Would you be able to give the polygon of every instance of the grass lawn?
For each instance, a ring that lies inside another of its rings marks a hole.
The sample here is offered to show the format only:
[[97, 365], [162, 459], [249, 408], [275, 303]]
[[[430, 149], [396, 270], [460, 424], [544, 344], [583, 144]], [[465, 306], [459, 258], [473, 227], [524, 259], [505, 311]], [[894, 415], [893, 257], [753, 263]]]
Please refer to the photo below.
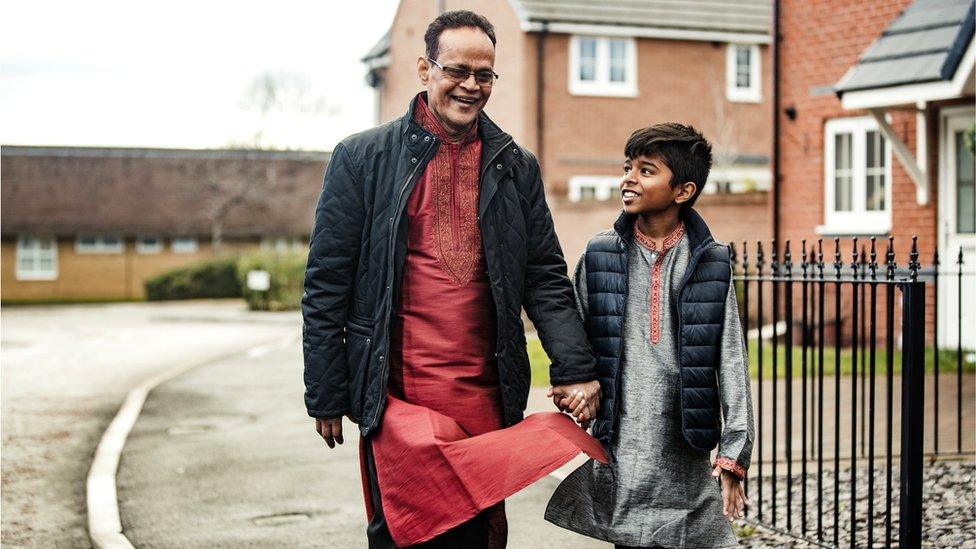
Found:
[[[532, 386], [549, 386], [549, 359], [538, 338], [529, 338], [527, 344], [532, 374]], [[956, 353], [954, 349], [939, 351], [939, 372], [955, 372], [957, 368]], [[771, 341], [763, 341], [763, 376], [766, 380], [771, 376], [773, 355]], [[833, 348], [824, 348], [824, 375], [835, 375], [836, 354]], [[840, 355], [840, 365], [841, 373], [846, 375], [851, 373], [853, 364], [851, 349], [842, 349]], [[749, 341], [750, 374], [753, 378], [757, 377], [758, 367], [758, 355], [756, 341]], [[887, 371], [887, 355], [884, 348], [880, 348], [876, 351], [875, 370], [878, 375]], [[802, 351], [797, 344], [793, 350], [793, 374], [798, 377], [802, 372]], [[780, 344], [777, 355], [777, 373], [781, 377], [786, 373], [786, 353], [784, 347]], [[976, 363], [967, 360], [967, 356], [972, 356], [972, 352], [963, 350], [963, 371], [968, 372], [976, 372]], [[899, 350], [895, 350], [893, 356], [893, 371], [900, 374], [902, 354]], [[933, 372], [933, 353], [931, 348], [927, 348], [925, 353], [926, 371]], [[812, 375], [813, 367], [817, 364], [818, 356], [815, 349], [808, 357], [808, 375]], [[859, 351], [858, 358], [858, 372], [861, 367], [861, 355]], [[869, 351], [864, 354], [866, 360], [870, 360]]]

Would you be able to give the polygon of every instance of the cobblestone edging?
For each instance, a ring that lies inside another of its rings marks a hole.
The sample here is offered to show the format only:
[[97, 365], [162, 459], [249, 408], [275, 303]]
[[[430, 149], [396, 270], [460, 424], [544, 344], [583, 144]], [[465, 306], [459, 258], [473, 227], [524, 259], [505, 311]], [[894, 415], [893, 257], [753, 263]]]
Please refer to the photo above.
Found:
[[[923, 547], [976, 547], [976, 461], [941, 461], [926, 465], [924, 471], [923, 514]], [[740, 545], [747, 547], [791, 547], [796, 548], [817, 547], [817, 543], [811, 543], [750, 522], [737, 521], [735, 528], [740, 537]], [[883, 547], [885, 539], [885, 474], [883, 465], [874, 470], [874, 547]], [[838, 538], [841, 546], [850, 545], [850, 468], [839, 471], [839, 513]], [[856, 546], [867, 547], [867, 467], [857, 467], [857, 519]], [[835, 475], [831, 469], [823, 472], [823, 516], [824, 542], [831, 544], [833, 540], [833, 497]], [[816, 539], [818, 512], [816, 497], [817, 479], [808, 468], [807, 489], [807, 538]], [[777, 528], [786, 529], [786, 478], [780, 476], [777, 481]], [[793, 478], [792, 532], [799, 535], [801, 508], [800, 504], [801, 478]], [[898, 533], [898, 467], [892, 470], [893, 485], [892, 506], [892, 541], [896, 546]], [[763, 486], [763, 522], [771, 521], [771, 483], [767, 478]], [[755, 499], [758, 495], [754, 485], [749, 488], [753, 504], [749, 519], [756, 520]]]

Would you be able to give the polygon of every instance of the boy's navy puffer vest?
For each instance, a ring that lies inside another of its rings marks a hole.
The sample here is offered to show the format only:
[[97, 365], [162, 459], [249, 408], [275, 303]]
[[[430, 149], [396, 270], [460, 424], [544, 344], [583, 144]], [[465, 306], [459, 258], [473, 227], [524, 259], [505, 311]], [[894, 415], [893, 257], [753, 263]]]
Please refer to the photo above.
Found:
[[[701, 217], [692, 209], [683, 215], [690, 253], [688, 265], [680, 286], [677, 302], [679, 360], [681, 373], [681, 419], [684, 438], [691, 447], [704, 452], [712, 450], [718, 443], [721, 433], [720, 401], [717, 378], [726, 300], [731, 278], [730, 256], [728, 247], [715, 242]], [[614, 226], [614, 230], [601, 233], [589, 241], [584, 258], [585, 263], [589, 318], [586, 328], [598, 360], [598, 374], [602, 389], [602, 403], [593, 426], [593, 436], [608, 446], [615, 436], [617, 411], [619, 401], [623, 327], [628, 288], [627, 273], [629, 250], [633, 243], [633, 227], [636, 217], [622, 214]]]

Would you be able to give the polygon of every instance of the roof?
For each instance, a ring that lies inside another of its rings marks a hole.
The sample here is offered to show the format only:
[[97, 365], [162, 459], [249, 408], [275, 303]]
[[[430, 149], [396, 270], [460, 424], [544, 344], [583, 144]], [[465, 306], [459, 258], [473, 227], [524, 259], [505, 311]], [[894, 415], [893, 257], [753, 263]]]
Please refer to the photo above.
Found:
[[389, 53], [390, 45], [390, 31], [388, 30], [371, 49], [367, 52], [365, 56], [361, 58], [361, 62], [368, 63], [373, 60], [382, 58]]
[[848, 71], [835, 88], [839, 95], [851, 91], [875, 89], [914, 84], [952, 80], [963, 56], [972, 41], [974, 33], [974, 6], [976, 0], [915, 0], [900, 14], [864, 52], [853, 67]]
[[522, 21], [535, 22], [662, 28], [680, 30], [764, 34], [768, 34], [771, 21], [771, 0], [615, 0], [596, 2], [588, 0], [511, 0]]
[[205, 150], [3, 146], [0, 181], [0, 229], [5, 237], [21, 233], [70, 235], [111, 233], [123, 235], [204, 236], [210, 234], [214, 208], [242, 194], [238, 204], [228, 210], [223, 228], [226, 237], [307, 236], [310, 232], [323, 175], [331, 153], [298, 151]]

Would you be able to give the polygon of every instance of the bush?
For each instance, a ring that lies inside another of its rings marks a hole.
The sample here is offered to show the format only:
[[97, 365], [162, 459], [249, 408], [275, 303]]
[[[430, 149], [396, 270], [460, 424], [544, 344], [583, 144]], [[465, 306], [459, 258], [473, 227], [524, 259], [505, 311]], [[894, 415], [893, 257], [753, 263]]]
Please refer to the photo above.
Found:
[[145, 282], [146, 297], [149, 301], [207, 298], [241, 297], [241, 286], [238, 281], [236, 269], [238, 257], [230, 256], [195, 263], [156, 275]]
[[[303, 253], [280, 253], [261, 251], [247, 254], [241, 257], [237, 265], [237, 274], [243, 296], [252, 310], [276, 311], [298, 309], [300, 305], [303, 291], [304, 277], [307, 256]], [[253, 270], [267, 271], [270, 276], [270, 288], [266, 291], [253, 291], [246, 287], [247, 273]]]

